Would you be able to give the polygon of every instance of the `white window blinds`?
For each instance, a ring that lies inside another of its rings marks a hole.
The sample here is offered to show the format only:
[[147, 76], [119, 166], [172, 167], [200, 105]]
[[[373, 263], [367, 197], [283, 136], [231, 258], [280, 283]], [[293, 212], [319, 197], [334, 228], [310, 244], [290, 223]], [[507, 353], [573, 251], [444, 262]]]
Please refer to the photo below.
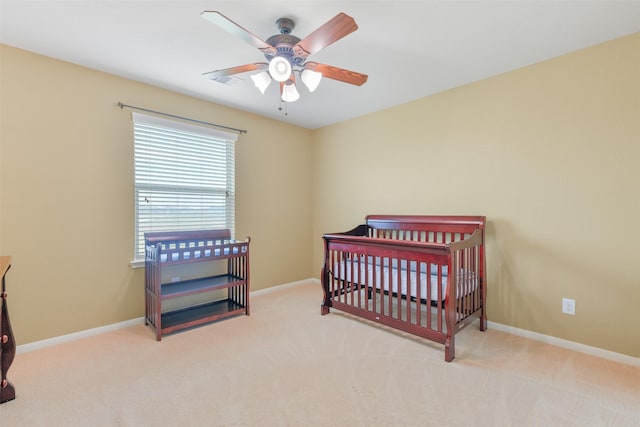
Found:
[[140, 114], [133, 112], [134, 132], [135, 180], [135, 238], [134, 259], [144, 259], [144, 233], [160, 231], [178, 231], [206, 229], [229, 228], [234, 236], [234, 207], [235, 203], [234, 182], [234, 153], [237, 134], [222, 131], [212, 128]]

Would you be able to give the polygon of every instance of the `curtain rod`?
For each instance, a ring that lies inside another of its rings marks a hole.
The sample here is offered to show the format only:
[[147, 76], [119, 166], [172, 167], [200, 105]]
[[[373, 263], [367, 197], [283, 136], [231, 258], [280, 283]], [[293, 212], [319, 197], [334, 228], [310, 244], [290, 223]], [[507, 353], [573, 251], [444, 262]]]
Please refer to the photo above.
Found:
[[248, 131], [243, 129], [239, 129], [213, 123], [198, 120], [185, 117], [157, 111], [135, 106], [124, 104], [118, 101], [117, 106], [122, 109], [129, 108], [152, 113], [183, 120], [213, 126], [224, 129], [231, 130], [235, 131], [241, 134], [244, 133], [245, 135]]

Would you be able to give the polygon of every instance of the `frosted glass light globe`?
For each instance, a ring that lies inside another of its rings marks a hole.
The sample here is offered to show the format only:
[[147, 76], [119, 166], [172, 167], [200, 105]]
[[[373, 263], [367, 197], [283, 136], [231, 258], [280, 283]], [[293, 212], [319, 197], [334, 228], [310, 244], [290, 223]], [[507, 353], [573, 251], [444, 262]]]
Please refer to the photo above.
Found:
[[276, 56], [270, 61], [269, 66], [269, 73], [273, 79], [279, 82], [283, 82], [289, 79], [292, 71], [291, 65], [289, 61], [285, 58], [280, 56]]

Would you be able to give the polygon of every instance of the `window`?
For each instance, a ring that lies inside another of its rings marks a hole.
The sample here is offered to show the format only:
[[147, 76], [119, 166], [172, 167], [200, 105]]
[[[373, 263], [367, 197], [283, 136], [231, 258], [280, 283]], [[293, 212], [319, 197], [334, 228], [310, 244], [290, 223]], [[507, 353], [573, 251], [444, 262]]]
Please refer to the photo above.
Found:
[[144, 232], [179, 231], [221, 228], [229, 228], [234, 236], [234, 173], [234, 144], [238, 135], [211, 128], [141, 114], [133, 112], [134, 132], [135, 182], [135, 238], [134, 261], [144, 260]]

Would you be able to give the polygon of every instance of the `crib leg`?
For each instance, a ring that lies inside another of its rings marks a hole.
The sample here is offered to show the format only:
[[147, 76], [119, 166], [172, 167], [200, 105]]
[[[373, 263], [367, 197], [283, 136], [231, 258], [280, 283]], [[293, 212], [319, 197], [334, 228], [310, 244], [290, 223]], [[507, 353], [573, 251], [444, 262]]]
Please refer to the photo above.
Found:
[[329, 314], [331, 305], [331, 299], [325, 296], [321, 304], [321, 315], [325, 315]]
[[[482, 307], [480, 317], [480, 331], [487, 331], [487, 326], [486, 303], [486, 284], [484, 280], [485, 279], [481, 279], [481, 284], [480, 288], [481, 294], [480, 303], [481, 301]], [[486, 268], [483, 270], [486, 271]]]
[[445, 361], [448, 362], [452, 362], [455, 357], [455, 340], [453, 335], [448, 337], [447, 338], [445, 342]]
[[447, 337], [445, 341], [445, 362], [451, 362], [455, 357], [455, 341], [456, 319], [456, 303], [451, 301], [453, 300], [446, 297], [444, 309], [445, 319], [446, 325]]
[[[329, 276], [328, 271], [324, 266], [321, 272], [321, 285], [323, 293], [323, 299], [321, 305], [321, 315], [325, 315], [329, 314], [331, 303], [330, 293], [329, 286]], [[326, 259], [325, 262], [326, 265]]]
[[484, 306], [481, 311], [480, 320], [479, 324], [480, 323], [479, 327], [480, 331], [486, 331], [487, 329], [487, 321], [486, 312], [484, 308]]
[[321, 306], [321, 315], [325, 315], [329, 314], [330, 310], [330, 307], [327, 305], [323, 303]]
[[329, 314], [330, 309], [331, 305], [331, 298], [329, 297], [329, 293], [327, 289], [323, 289], [324, 296], [321, 305], [321, 315], [325, 315]]

